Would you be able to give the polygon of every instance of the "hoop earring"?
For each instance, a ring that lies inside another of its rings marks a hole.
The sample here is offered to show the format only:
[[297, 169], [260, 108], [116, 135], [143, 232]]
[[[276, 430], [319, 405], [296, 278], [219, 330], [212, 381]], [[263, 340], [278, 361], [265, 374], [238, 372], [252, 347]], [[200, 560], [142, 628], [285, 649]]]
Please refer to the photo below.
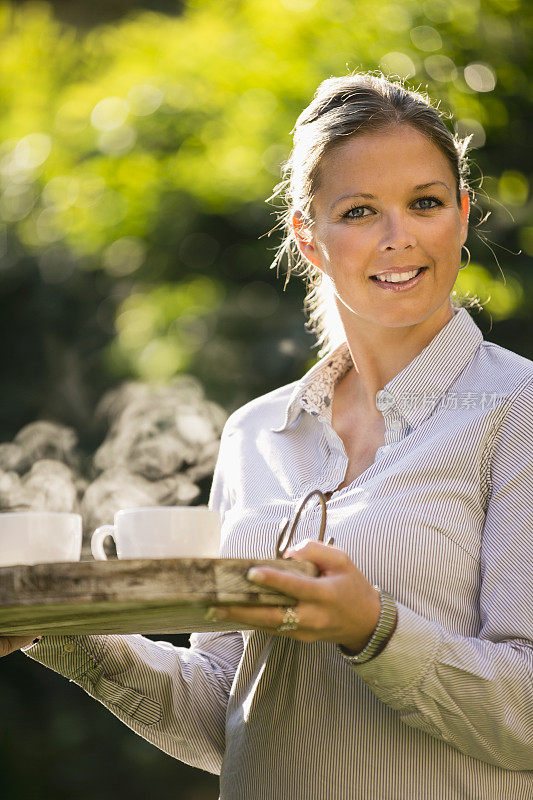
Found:
[[460, 248], [463, 249], [463, 247], [466, 251], [467, 253], [467, 260], [466, 264], [462, 265], [460, 265], [460, 269], [464, 269], [465, 268], [469, 265], [471, 256], [470, 257], [470, 252], [466, 246], [464, 245]]

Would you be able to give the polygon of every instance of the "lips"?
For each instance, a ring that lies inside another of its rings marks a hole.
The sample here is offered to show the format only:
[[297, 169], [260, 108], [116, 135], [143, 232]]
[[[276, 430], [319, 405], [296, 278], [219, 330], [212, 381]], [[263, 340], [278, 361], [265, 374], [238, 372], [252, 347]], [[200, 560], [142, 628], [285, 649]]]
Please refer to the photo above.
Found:
[[400, 292], [406, 292], [417, 286], [422, 280], [428, 268], [419, 268], [418, 274], [411, 278], [400, 282], [389, 282], [376, 278], [378, 277], [371, 276], [371, 280], [378, 289], [395, 293]]

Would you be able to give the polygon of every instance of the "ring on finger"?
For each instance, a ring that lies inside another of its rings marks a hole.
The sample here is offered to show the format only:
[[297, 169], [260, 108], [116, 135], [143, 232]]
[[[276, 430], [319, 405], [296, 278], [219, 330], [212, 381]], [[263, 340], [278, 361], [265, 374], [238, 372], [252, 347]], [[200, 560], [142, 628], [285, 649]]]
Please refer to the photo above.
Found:
[[286, 607], [285, 606], [281, 624], [277, 628], [278, 631], [291, 631], [297, 629], [300, 621], [295, 609], [291, 607]]

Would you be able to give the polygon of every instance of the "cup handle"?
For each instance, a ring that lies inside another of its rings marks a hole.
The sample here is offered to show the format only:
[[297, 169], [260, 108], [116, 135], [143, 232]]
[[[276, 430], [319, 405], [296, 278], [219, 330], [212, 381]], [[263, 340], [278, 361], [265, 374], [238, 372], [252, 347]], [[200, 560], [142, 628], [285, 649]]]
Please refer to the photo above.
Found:
[[99, 560], [108, 560], [103, 546], [104, 539], [108, 536], [115, 537], [115, 526], [109, 524], [97, 528], [94, 532], [91, 538], [91, 549], [94, 559]]

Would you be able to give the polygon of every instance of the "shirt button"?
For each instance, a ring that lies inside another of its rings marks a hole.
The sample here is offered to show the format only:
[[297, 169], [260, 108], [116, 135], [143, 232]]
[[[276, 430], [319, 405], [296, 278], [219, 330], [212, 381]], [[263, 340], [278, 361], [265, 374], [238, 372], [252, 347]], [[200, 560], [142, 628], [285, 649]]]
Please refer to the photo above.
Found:
[[392, 420], [390, 424], [391, 429], [396, 430], [396, 431], [401, 430], [403, 426], [401, 421], [399, 420]]
[[70, 643], [66, 643], [63, 648], [64, 652], [72, 652], [75, 650], [75, 646], [74, 644], [69, 642]]
[[383, 412], [388, 410], [394, 407], [395, 403], [394, 396], [389, 392], [385, 390], [379, 390], [376, 395], [376, 406], [379, 410]]

